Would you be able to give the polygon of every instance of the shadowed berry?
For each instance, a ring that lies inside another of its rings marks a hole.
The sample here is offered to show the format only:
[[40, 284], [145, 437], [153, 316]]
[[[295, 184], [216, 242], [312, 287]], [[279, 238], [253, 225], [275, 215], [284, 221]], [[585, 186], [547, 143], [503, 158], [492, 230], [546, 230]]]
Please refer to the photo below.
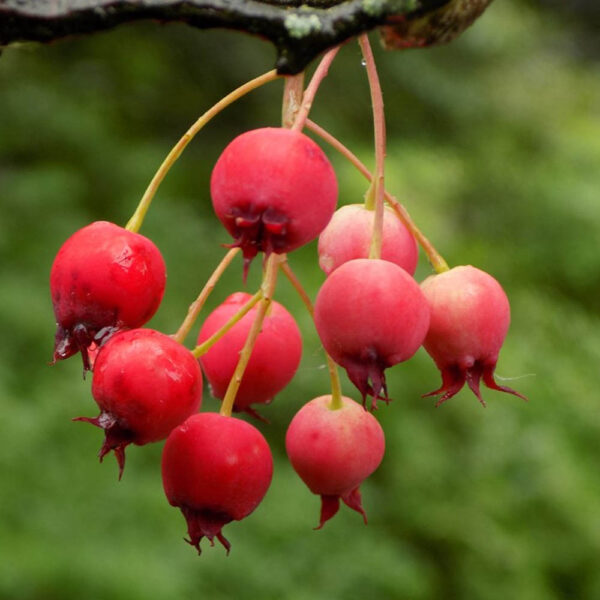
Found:
[[[360, 258], [368, 258], [373, 231], [374, 211], [366, 209], [363, 204], [351, 204], [339, 208], [319, 237], [318, 248], [320, 268], [328, 275], [340, 265], [350, 260]], [[390, 208], [386, 207], [384, 211], [381, 258], [394, 263], [406, 270], [410, 275], [414, 274], [418, 260], [418, 248], [415, 238]]]
[[[280, 304], [273, 301], [264, 320], [235, 399], [234, 410], [246, 412], [262, 419], [251, 405], [256, 404], [267, 404], [291, 381], [300, 363], [302, 348], [302, 341], [299, 329], [292, 315]], [[257, 310], [256, 305], [222, 338], [200, 357], [200, 362], [213, 394], [216, 398], [223, 399], [238, 362], [240, 354], [253, 323]], [[207, 317], [199, 333], [198, 344], [202, 343], [222, 327], [250, 298], [250, 294], [239, 292], [231, 295]]]

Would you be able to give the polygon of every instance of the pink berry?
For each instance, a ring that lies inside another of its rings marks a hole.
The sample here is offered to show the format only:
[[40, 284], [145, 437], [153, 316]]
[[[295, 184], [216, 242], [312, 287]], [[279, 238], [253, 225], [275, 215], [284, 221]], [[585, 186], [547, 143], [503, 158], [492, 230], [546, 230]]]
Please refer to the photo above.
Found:
[[90, 369], [86, 350], [94, 342], [101, 343], [104, 338], [119, 329], [140, 327], [154, 315], [162, 299], [166, 279], [165, 264], [159, 250], [148, 238], [108, 222], [102, 221], [92, 223], [73, 234], [61, 247], [53, 262], [50, 278], [51, 295], [57, 324], [54, 354], [54, 360], [65, 359], [81, 350], [85, 369]]
[[[339, 208], [334, 214], [329, 223], [319, 236], [318, 249], [320, 267], [328, 275], [340, 265], [350, 260], [360, 258], [368, 258], [373, 230], [374, 211], [366, 209], [363, 204], [351, 204]], [[384, 219], [381, 258], [394, 263], [406, 270], [410, 275], [414, 275], [418, 260], [418, 248], [415, 238], [390, 208], [386, 207], [384, 214]]]
[[211, 180], [211, 194], [215, 212], [235, 241], [233, 245], [241, 247], [245, 260], [245, 268], [258, 252], [286, 253], [305, 244], [318, 236], [330, 219], [336, 207], [338, 189], [335, 173], [325, 154], [315, 142], [300, 132], [283, 128], [262, 128], [243, 133], [234, 139], [224, 150], [213, 169]]
[[269, 446], [260, 432], [251, 425], [239, 419], [214, 413], [200, 413], [189, 418], [169, 435], [164, 447], [162, 461], [162, 474], [165, 493], [170, 504], [180, 508], [187, 522], [189, 538], [188, 542], [200, 552], [200, 540], [206, 535], [212, 546], [215, 535], [229, 553], [230, 545], [221, 532], [223, 526], [231, 521], [243, 519], [253, 512], [264, 496], [272, 479], [273, 463]]
[[379, 465], [384, 455], [385, 443], [383, 431], [377, 420], [357, 403], [346, 397], [342, 397], [342, 407], [334, 410], [330, 406], [332, 398], [330, 394], [313, 399], [304, 405], [291, 421], [286, 436], [286, 450], [293, 467], [300, 477], [312, 492], [321, 496], [322, 503], [319, 528], [338, 512], [340, 499], [349, 507], [362, 514], [366, 524], [366, 515], [362, 507], [359, 486]]
[[[291, 381], [300, 363], [302, 348], [302, 341], [300, 331], [292, 315], [280, 304], [273, 301], [264, 321], [235, 399], [234, 410], [245, 411], [257, 417], [261, 418], [251, 406], [253, 404], [267, 404]], [[222, 338], [211, 347], [209, 351], [200, 357], [200, 363], [210, 385], [212, 394], [219, 399], [223, 398], [238, 362], [240, 354], [253, 323], [257, 310], [256, 305]], [[231, 295], [208, 316], [201, 329], [198, 338], [198, 344], [202, 343], [222, 327], [250, 298], [249, 294], [240, 292]]]
[[388, 261], [371, 259], [356, 259], [345, 263], [330, 274], [319, 291], [315, 304], [315, 325], [324, 347], [333, 360], [346, 369], [349, 377], [362, 394], [364, 404], [368, 393], [373, 396], [373, 409], [378, 398], [388, 401], [384, 370], [411, 357], [421, 345], [429, 325], [429, 308], [419, 286], [404, 269]]
[[174, 428], [199, 409], [202, 398], [202, 375], [197, 361], [190, 351], [170, 337], [150, 329], [136, 329], [116, 333], [101, 347], [95, 360], [92, 385], [92, 394], [101, 411], [97, 418], [81, 417], [75, 420], [89, 422], [105, 430], [105, 440], [99, 454], [101, 460], [109, 451], [114, 450], [122, 476], [125, 459], [125, 447], [129, 444], [143, 445], [165, 439]]
[[429, 331], [423, 345], [442, 373], [442, 386], [425, 396], [443, 394], [435, 406], [438, 406], [456, 394], [463, 386], [466, 381], [481, 403], [485, 406], [479, 387], [481, 378], [487, 387], [513, 394], [525, 399], [521, 394], [507, 387], [499, 386], [494, 379], [494, 372], [500, 350], [508, 330], [510, 319], [510, 309], [508, 300], [501, 286], [492, 276], [472, 266], [459, 266], [442, 273], [428, 277], [421, 286], [431, 310], [431, 321]]

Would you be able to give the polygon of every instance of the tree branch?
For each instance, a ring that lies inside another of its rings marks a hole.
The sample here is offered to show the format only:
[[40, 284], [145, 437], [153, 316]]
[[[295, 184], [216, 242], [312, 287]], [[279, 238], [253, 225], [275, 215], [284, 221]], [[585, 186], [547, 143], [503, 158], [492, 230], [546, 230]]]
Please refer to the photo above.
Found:
[[[276, 66], [281, 74], [294, 74], [303, 70], [310, 61], [325, 50], [361, 33], [382, 26], [387, 45], [391, 47], [423, 46], [447, 40], [435, 40], [435, 32], [424, 41], [423, 29], [429, 15], [446, 14], [448, 7], [454, 7], [453, 20], [464, 21], [464, 12], [477, 7], [479, 14], [492, 0], [315, 0], [185, 0], [0, 0], [0, 47], [23, 41], [48, 42], [74, 34], [81, 35], [109, 29], [122, 23], [143, 20], [154, 20], [160, 22], [179, 21], [197, 28], [226, 28], [243, 31], [266, 38], [274, 44], [278, 54]], [[411, 33], [411, 23], [418, 21], [420, 34], [417, 40]]]

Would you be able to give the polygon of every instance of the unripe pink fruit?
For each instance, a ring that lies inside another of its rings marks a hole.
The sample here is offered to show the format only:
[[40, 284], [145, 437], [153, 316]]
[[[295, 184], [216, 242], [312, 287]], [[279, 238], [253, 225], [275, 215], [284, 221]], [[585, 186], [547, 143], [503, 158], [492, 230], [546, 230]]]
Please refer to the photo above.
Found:
[[[245, 411], [262, 419], [250, 405], [254, 404], [267, 404], [291, 381], [300, 363], [302, 348], [302, 341], [300, 331], [292, 315], [278, 302], [273, 301], [264, 320], [235, 399], [234, 410]], [[240, 354], [253, 323], [257, 310], [256, 305], [230, 330], [204, 354], [199, 358], [202, 368], [211, 387], [212, 393], [216, 398], [223, 399], [238, 362]], [[198, 344], [204, 342], [223, 326], [252, 297], [246, 293], [238, 292], [230, 296], [207, 317], [199, 333]]]
[[388, 401], [384, 370], [411, 357], [421, 345], [429, 326], [429, 308], [419, 286], [405, 270], [388, 261], [372, 259], [355, 259], [343, 264], [330, 274], [319, 291], [315, 304], [315, 325], [324, 347], [333, 360], [346, 369], [349, 377], [362, 394], [364, 404], [367, 393], [373, 396], [373, 409], [378, 398]]
[[341, 397], [342, 407], [336, 410], [331, 409], [332, 396], [326, 395], [314, 399], [304, 405], [291, 421], [286, 436], [286, 450], [293, 467], [300, 477], [313, 493], [321, 495], [322, 504], [319, 528], [338, 511], [340, 498], [346, 505], [362, 514], [366, 524], [366, 515], [362, 507], [359, 486], [379, 465], [384, 455], [385, 443], [383, 431], [377, 420], [357, 403], [346, 397]]
[[200, 541], [205, 535], [212, 543], [215, 535], [229, 553], [230, 545], [221, 532], [222, 526], [234, 520], [241, 520], [253, 512], [264, 496], [272, 479], [273, 463], [269, 446], [260, 432], [251, 425], [239, 419], [214, 413], [200, 413], [189, 418], [169, 435], [164, 447], [162, 459], [162, 474], [165, 493], [170, 504], [181, 509], [188, 526], [189, 543], [200, 552]]
[[247, 264], [259, 252], [286, 253], [305, 244], [318, 236], [330, 219], [335, 209], [338, 190], [335, 173], [325, 154], [315, 142], [301, 132], [283, 128], [262, 128], [243, 133], [234, 139], [224, 150], [213, 169], [211, 180], [211, 195], [215, 212], [236, 242], [232, 245], [241, 247]]
[[86, 349], [94, 342], [101, 343], [107, 336], [119, 329], [140, 327], [154, 315], [162, 299], [166, 278], [165, 264], [159, 250], [148, 238], [108, 222], [102, 221], [92, 223], [73, 234], [61, 247], [53, 262], [50, 278], [51, 295], [57, 324], [54, 354], [54, 360], [65, 359], [81, 350], [85, 369], [90, 369]]
[[510, 309], [507, 297], [499, 283], [490, 275], [472, 266], [460, 266], [429, 277], [420, 285], [431, 309], [431, 324], [423, 345], [442, 373], [442, 386], [425, 396], [443, 394], [435, 406], [438, 406], [456, 394], [463, 386], [466, 381], [481, 403], [485, 406], [479, 387], [481, 378], [487, 387], [510, 393], [525, 399], [522, 395], [508, 387], [498, 385], [493, 378], [499, 352], [504, 341], [510, 322]]
[[75, 420], [89, 422], [105, 430], [105, 440], [99, 454], [101, 460], [109, 451], [114, 450], [122, 475], [125, 459], [125, 447], [130, 443], [141, 445], [165, 439], [174, 428], [199, 409], [202, 398], [202, 374], [196, 359], [189, 350], [168, 336], [150, 329], [135, 329], [116, 333], [100, 349], [94, 363], [92, 393], [101, 411], [97, 418], [81, 417]]
[[[363, 204], [351, 204], [342, 207], [337, 210], [326, 227], [319, 236], [318, 249], [320, 267], [328, 275], [335, 269], [349, 260], [368, 257], [370, 248], [373, 229], [374, 211], [366, 209]], [[390, 208], [386, 207], [384, 211], [381, 258], [394, 263], [406, 270], [410, 275], [414, 275], [418, 260], [418, 248], [415, 238]]]

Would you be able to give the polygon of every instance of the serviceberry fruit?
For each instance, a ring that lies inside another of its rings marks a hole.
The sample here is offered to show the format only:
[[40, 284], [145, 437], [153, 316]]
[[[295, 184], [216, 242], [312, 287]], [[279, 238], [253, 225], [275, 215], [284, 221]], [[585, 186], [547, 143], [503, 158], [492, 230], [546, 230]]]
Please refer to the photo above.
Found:
[[229, 553], [230, 545], [222, 533], [222, 527], [231, 521], [243, 519], [253, 512], [264, 496], [272, 480], [273, 462], [269, 446], [263, 436], [255, 427], [239, 419], [214, 413], [202, 413], [192, 416], [172, 431], [165, 444], [162, 459], [162, 475], [165, 494], [171, 505], [180, 508], [187, 522], [189, 539], [187, 541], [200, 552], [200, 541], [205, 535], [212, 544], [215, 536]]
[[321, 511], [319, 529], [338, 512], [340, 498], [347, 506], [362, 514], [366, 524], [367, 518], [361, 502], [359, 487], [363, 480], [376, 470], [384, 455], [385, 443], [383, 430], [376, 419], [359, 404], [347, 397], [341, 397], [341, 408], [333, 409], [331, 394], [315, 398], [303, 406], [293, 418], [286, 433], [286, 450], [292, 466], [311, 491], [321, 496]]
[[440, 274], [430, 276], [420, 285], [430, 307], [431, 317], [430, 327], [423, 345], [442, 373], [442, 386], [425, 396], [442, 395], [435, 406], [441, 404], [458, 393], [466, 381], [481, 403], [486, 406], [479, 389], [481, 378], [487, 387], [512, 394], [525, 399], [521, 394], [510, 388], [498, 385], [493, 377], [499, 353], [507, 333], [510, 321], [510, 307], [506, 294], [498, 282], [489, 274], [472, 266], [458, 266]]
[[415, 280], [401, 267], [388, 261], [377, 259], [356, 259], [345, 263], [330, 274], [322, 286], [315, 301], [315, 323], [318, 334], [325, 349], [335, 362], [345, 368], [350, 379], [362, 394], [364, 404], [368, 394], [373, 396], [372, 408], [376, 408], [377, 399], [389, 400], [384, 373], [385, 369], [410, 358], [421, 345], [429, 327], [429, 308], [424, 296]]
[[[235, 399], [234, 410], [247, 412], [262, 419], [252, 407], [253, 404], [268, 404], [292, 379], [300, 362], [302, 350], [301, 333], [293, 317], [280, 303], [272, 301], [255, 344]], [[199, 359], [213, 396], [220, 399], [224, 397], [230, 380], [235, 370], [240, 354], [253, 323], [258, 308], [255, 306], [230, 330], [204, 354]], [[250, 298], [250, 294], [239, 292], [231, 295], [207, 317], [199, 333], [198, 344], [202, 343], [222, 327]]]
[[[324, 230], [320, 234], [318, 242], [319, 266], [328, 275], [340, 265], [350, 260], [360, 258], [368, 258], [373, 231], [374, 211], [365, 208], [364, 204], [350, 204], [342, 207], [337, 210]], [[406, 270], [410, 275], [414, 275], [418, 260], [418, 248], [415, 238], [406, 227], [396, 216], [391, 208], [386, 207], [384, 211], [381, 258], [394, 263]]]
[[50, 282], [51, 296], [57, 324], [54, 352], [54, 361], [67, 358], [80, 351], [83, 357], [84, 369], [90, 368], [87, 352], [88, 347], [94, 342], [100, 345], [107, 336], [120, 329], [141, 327], [154, 315], [162, 299], [166, 280], [165, 263], [158, 248], [147, 238], [106, 221], [99, 221], [82, 228], [67, 239], [58, 252], [51, 267]]
[[211, 193], [214, 210], [235, 241], [233, 245], [241, 248], [245, 259], [245, 270], [253, 257], [259, 252], [287, 253], [316, 238], [329, 221], [335, 209], [338, 191], [337, 181], [333, 168], [325, 154], [315, 142], [301, 132], [283, 128], [260, 128], [240, 134], [226, 147], [214, 167], [211, 178]]
[[135, 329], [116, 333], [100, 349], [95, 360], [92, 384], [92, 394], [101, 411], [97, 418], [80, 417], [75, 420], [88, 422], [103, 429], [105, 433], [105, 439], [99, 454], [101, 460], [109, 451], [114, 450], [119, 466], [121, 478], [125, 461], [125, 447], [131, 443], [141, 445], [165, 439], [174, 428], [199, 409], [202, 398], [202, 374], [197, 361], [190, 351], [167, 335], [150, 329]]

